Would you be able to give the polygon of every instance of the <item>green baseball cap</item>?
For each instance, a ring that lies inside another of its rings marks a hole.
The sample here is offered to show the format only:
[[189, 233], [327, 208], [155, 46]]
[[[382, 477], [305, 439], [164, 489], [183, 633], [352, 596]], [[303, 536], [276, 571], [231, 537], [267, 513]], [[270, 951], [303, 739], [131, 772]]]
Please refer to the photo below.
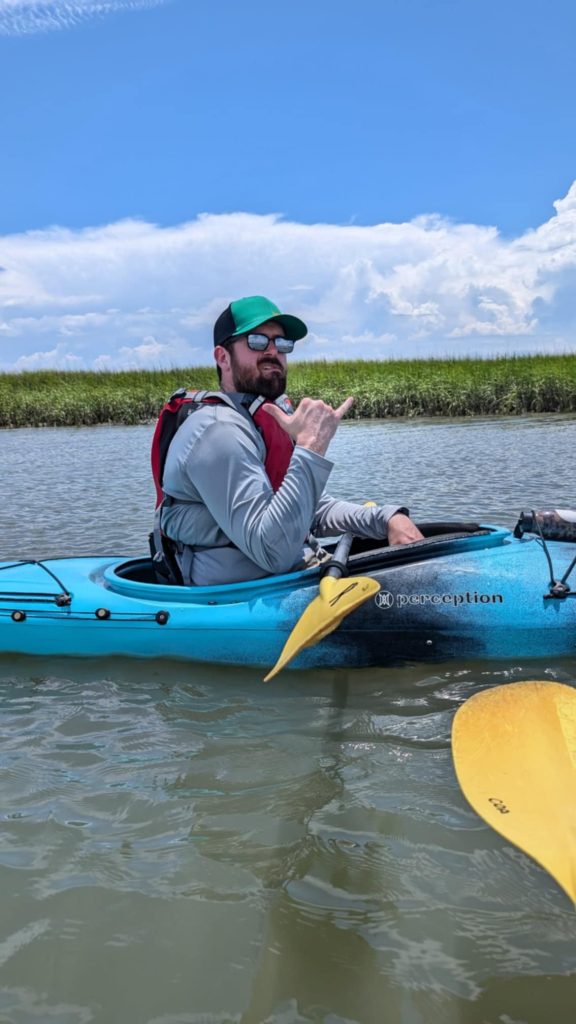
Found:
[[303, 321], [293, 315], [281, 313], [278, 307], [268, 299], [262, 296], [249, 296], [231, 302], [224, 312], [219, 316], [214, 326], [214, 346], [221, 345], [229, 338], [247, 333], [269, 320], [275, 320], [284, 330], [285, 336], [295, 341], [302, 339], [307, 333], [307, 328]]

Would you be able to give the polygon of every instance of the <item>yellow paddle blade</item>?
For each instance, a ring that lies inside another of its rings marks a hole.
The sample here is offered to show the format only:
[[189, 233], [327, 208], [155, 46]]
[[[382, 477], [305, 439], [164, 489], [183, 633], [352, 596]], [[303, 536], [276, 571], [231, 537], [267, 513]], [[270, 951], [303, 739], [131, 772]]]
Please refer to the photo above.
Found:
[[269, 681], [290, 661], [301, 651], [319, 641], [336, 629], [343, 619], [381, 589], [379, 583], [370, 577], [335, 578], [330, 576], [325, 576], [320, 581], [319, 594], [308, 606], [294, 627], [286, 642], [279, 658], [275, 665], [265, 677], [263, 681]]
[[556, 682], [536, 681], [512, 683], [480, 692], [465, 702], [455, 714], [452, 733], [452, 748], [457, 777], [464, 794], [475, 811], [492, 827], [534, 859], [552, 875], [572, 901], [576, 903], [576, 689]]

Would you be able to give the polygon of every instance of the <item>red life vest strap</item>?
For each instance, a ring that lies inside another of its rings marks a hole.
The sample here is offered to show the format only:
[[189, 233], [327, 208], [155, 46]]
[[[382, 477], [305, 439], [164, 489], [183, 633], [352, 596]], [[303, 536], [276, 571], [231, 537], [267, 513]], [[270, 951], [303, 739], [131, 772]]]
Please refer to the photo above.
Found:
[[275, 493], [282, 483], [287, 472], [294, 448], [294, 443], [291, 438], [272, 416], [265, 411], [265, 406], [274, 404], [268, 401], [263, 401], [255, 412], [251, 413], [254, 422], [262, 435], [266, 449], [265, 470]]

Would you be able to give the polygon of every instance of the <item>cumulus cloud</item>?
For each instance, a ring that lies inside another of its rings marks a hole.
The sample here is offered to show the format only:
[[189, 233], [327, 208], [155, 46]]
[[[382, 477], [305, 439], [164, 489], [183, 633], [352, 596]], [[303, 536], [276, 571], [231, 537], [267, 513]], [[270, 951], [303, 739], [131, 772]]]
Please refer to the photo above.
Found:
[[576, 283], [576, 182], [545, 223], [515, 239], [503, 238], [494, 227], [453, 223], [440, 216], [424, 216], [407, 223], [366, 226], [292, 223], [272, 214], [205, 214], [190, 222], [167, 228], [132, 220], [76, 231], [59, 228], [0, 237], [0, 369], [7, 371], [52, 365], [102, 369], [198, 365], [211, 362], [211, 329], [215, 318], [233, 297], [261, 292], [305, 319], [311, 331], [296, 349], [299, 358], [411, 358], [576, 350], [573, 296]]
[[13, 365], [14, 372], [47, 369], [78, 370], [85, 369], [83, 360], [72, 352], [67, 351], [65, 343], [59, 343], [52, 350], [34, 352], [18, 357]]
[[88, 18], [102, 16], [118, 10], [126, 10], [157, 6], [166, 0], [0, 0], [0, 35], [21, 35], [71, 27]]

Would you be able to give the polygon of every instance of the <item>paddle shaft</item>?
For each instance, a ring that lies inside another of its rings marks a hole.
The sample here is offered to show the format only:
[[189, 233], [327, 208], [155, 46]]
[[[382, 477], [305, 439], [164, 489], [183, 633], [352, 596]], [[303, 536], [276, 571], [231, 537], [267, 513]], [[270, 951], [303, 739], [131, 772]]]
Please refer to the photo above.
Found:
[[347, 560], [354, 537], [352, 533], [349, 532], [342, 535], [337, 545], [332, 557], [321, 574], [323, 577], [327, 576], [338, 579], [342, 577], [347, 571]]

